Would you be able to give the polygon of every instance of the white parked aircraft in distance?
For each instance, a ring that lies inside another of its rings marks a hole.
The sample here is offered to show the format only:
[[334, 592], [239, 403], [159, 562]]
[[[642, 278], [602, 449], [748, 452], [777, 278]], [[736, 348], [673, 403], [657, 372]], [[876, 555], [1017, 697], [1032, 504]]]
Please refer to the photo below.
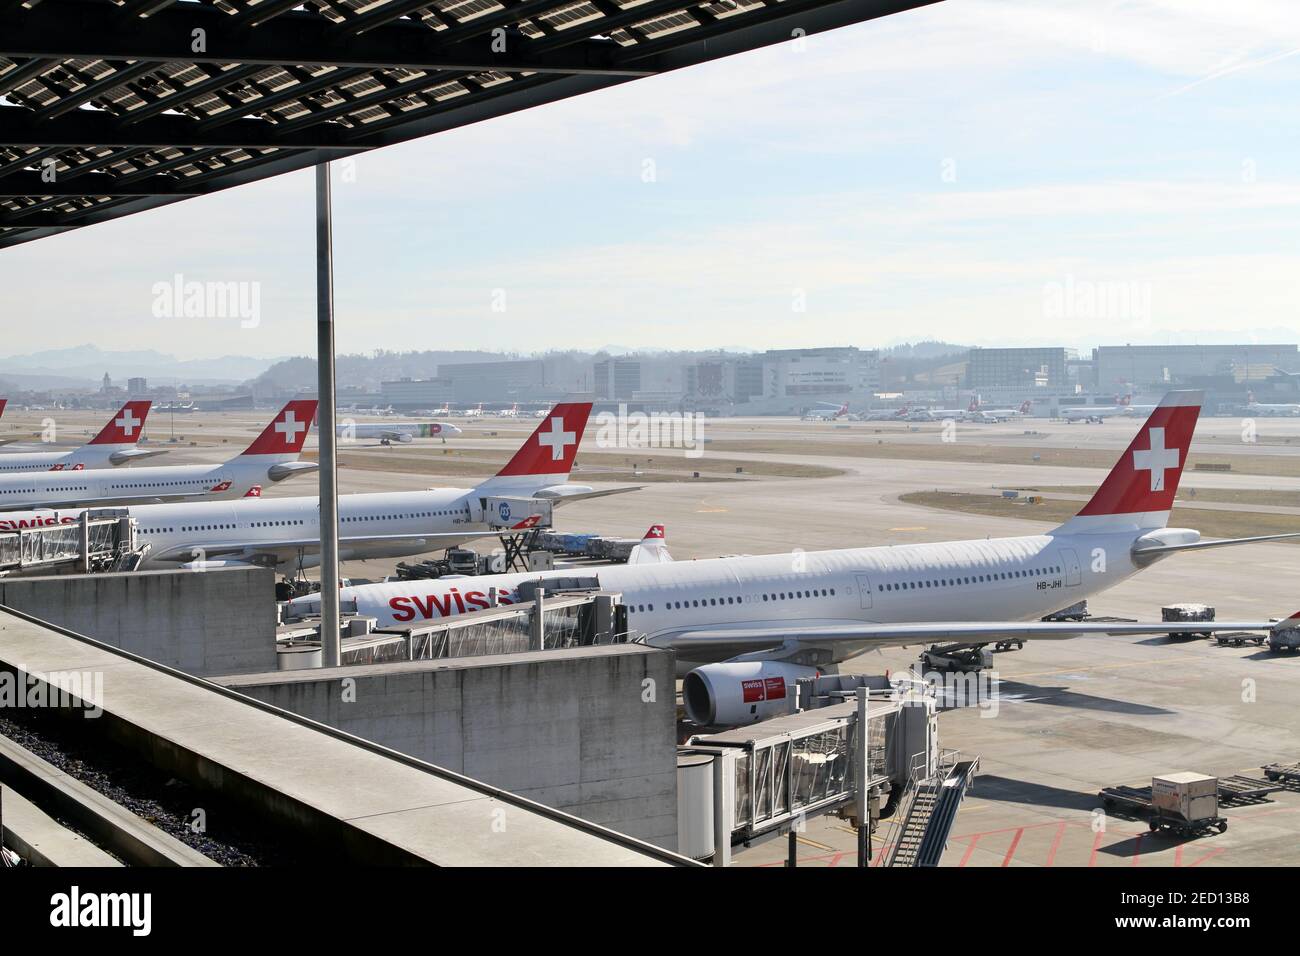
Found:
[[[636, 486], [602, 490], [566, 483], [591, 410], [590, 403], [558, 404], [498, 473], [471, 488], [434, 488], [421, 491], [339, 495], [340, 560], [406, 556], [459, 545], [476, 539], [537, 526], [541, 513], [554, 505], [636, 490]], [[269, 565], [287, 572], [319, 564], [319, 498], [303, 496], [216, 502], [171, 503], [131, 506], [127, 512], [137, 520], [142, 540], [150, 546], [141, 568], [180, 567], [197, 569], [228, 566]], [[81, 511], [33, 511], [0, 515], [0, 531], [79, 521]]]
[[864, 412], [857, 416], [858, 421], [907, 421], [910, 405], [905, 404], [897, 409], [882, 409]]
[[201, 498], [221, 499], [260, 495], [262, 485], [319, 468], [316, 463], [298, 460], [316, 409], [316, 400], [292, 400], [280, 412], [243, 453], [221, 464], [168, 466], [72, 471], [68, 470], [18, 474], [0, 474], [0, 510], [59, 508], [95, 505], [100, 506]]
[[1300, 404], [1291, 403], [1273, 404], [1257, 402], [1253, 390], [1248, 392], [1246, 410], [1248, 414], [1270, 417], [1282, 416], [1287, 417], [1300, 416]]
[[457, 426], [449, 422], [411, 422], [396, 421], [381, 423], [369, 423], [347, 422], [336, 425], [336, 436], [345, 441], [361, 439], [378, 439], [382, 445], [388, 445], [394, 442], [403, 443], [410, 443], [416, 438], [440, 438], [444, 439], [462, 434], [462, 430]]
[[848, 416], [848, 405], [821, 402], [803, 411], [801, 418], [806, 421], [831, 421]]
[[1100, 424], [1108, 417], [1113, 417], [1124, 415], [1131, 402], [1131, 396], [1120, 397], [1116, 396], [1114, 400], [1117, 404], [1110, 406], [1079, 406], [1062, 409], [1061, 416], [1067, 423], [1079, 422]]
[[55, 472], [105, 469], [165, 453], [165, 449], [144, 449], [137, 447], [151, 404], [148, 400], [127, 402], [89, 443], [73, 450], [60, 452], [7, 452], [0, 455], [0, 473], [50, 471]]
[[970, 410], [973, 420], [988, 422], [1003, 422], [1021, 418], [1029, 415], [1032, 408], [1032, 399], [1024, 400], [1017, 408], [984, 408], [977, 395]]
[[[1123, 582], [1159, 560], [1179, 552], [1300, 536], [1294, 533], [1205, 541], [1196, 530], [1166, 527], [1203, 399], [1200, 392], [1168, 393], [1086, 505], [1074, 517], [1048, 533], [1000, 538], [590, 568], [595, 585], [622, 594], [629, 632], [648, 645], [673, 649], [686, 674], [683, 692], [688, 716], [700, 725], [746, 723], [786, 710], [796, 681], [876, 647], [951, 642], [970, 648], [1010, 639], [1058, 639], [1090, 634], [1136, 635], [1300, 627], [1300, 614], [1281, 622], [1043, 622], [1042, 617]], [[343, 588], [341, 598], [385, 626], [417, 625], [484, 606], [489, 582], [504, 604], [528, 599], [521, 586], [573, 577], [573, 570], [495, 575], [481, 584], [468, 579], [397, 582]], [[319, 611], [319, 596], [289, 602], [302, 612]]]

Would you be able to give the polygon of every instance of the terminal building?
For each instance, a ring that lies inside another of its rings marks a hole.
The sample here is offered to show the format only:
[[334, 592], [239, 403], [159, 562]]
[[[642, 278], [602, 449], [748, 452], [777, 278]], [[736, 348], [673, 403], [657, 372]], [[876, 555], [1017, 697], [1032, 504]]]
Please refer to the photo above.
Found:
[[1170, 386], [1202, 384], [1205, 379], [1227, 378], [1237, 382], [1260, 381], [1269, 377], [1276, 371], [1300, 371], [1300, 355], [1295, 344], [1228, 344], [1209, 345], [1102, 346], [1093, 350], [1093, 357], [1097, 387], [1101, 391], [1122, 389], [1127, 386], [1140, 391], [1159, 391]]

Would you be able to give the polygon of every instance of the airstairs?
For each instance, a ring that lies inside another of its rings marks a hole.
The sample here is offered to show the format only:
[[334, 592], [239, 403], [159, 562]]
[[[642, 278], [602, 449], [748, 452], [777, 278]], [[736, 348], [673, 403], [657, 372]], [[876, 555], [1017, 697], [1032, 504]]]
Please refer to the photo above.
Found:
[[938, 767], [933, 774], [926, 775], [923, 760], [916, 760], [902, 800], [895, 814], [892, 830], [887, 837], [884, 865], [891, 867], [932, 867], [938, 865], [945, 848], [960, 805], [978, 768], [978, 760], [961, 760], [956, 751], [946, 751], [941, 755]]

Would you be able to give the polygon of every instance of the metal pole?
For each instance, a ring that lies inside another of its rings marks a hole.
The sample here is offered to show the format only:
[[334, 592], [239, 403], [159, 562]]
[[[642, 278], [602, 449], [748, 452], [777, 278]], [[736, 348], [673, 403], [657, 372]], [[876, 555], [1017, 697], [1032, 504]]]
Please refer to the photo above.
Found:
[[317, 312], [319, 484], [319, 521], [321, 568], [321, 619], [322, 665], [326, 667], [339, 666], [341, 654], [338, 549], [338, 518], [335, 414], [335, 365], [332, 266], [332, 219], [329, 162], [317, 164], [315, 172], [316, 220]]
[[869, 865], [871, 851], [870, 838], [870, 811], [867, 788], [868, 778], [868, 699], [869, 693], [866, 686], [858, 686], [857, 691], [857, 747], [855, 775], [855, 781], [857, 793], [857, 844], [858, 866], [865, 867]]
[[788, 842], [786, 866], [789, 868], [796, 868], [798, 856], [797, 839], [797, 832], [793, 824], [788, 835]]

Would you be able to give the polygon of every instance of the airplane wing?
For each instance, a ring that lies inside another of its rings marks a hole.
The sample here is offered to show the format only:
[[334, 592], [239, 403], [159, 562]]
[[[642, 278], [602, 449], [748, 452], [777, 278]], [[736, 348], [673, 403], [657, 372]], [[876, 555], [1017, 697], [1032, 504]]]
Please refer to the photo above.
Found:
[[[857, 643], [873, 646], [905, 646], [934, 643], [978, 644], [1017, 639], [1066, 639], [1089, 635], [1127, 636], [1157, 634], [1197, 634], [1233, 631], [1270, 631], [1281, 626], [1300, 627], [1300, 614], [1283, 621], [1091, 622], [1029, 622], [1017, 621], [969, 623], [953, 622], [892, 624], [806, 624], [798, 622], [770, 622], [709, 628], [682, 629], [668, 634], [667, 645], [679, 651], [702, 645], [746, 646], [755, 649], [785, 644], [807, 645]], [[664, 646], [664, 641], [656, 638], [654, 644]]]
[[[187, 563], [195, 560], [199, 554], [205, 559], [218, 558], [234, 558], [252, 561], [269, 558], [281, 563], [294, 560], [301, 554], [318, 552], [320, 547], [319, 538], [285, 539], [273, 541], [259, 540], [255, 541], [210, 543], [196, 542], [176, 546], [164, 551], [150, 552], [148, 561]], [[346, 549], [350, 545], [356, 546], [380, 543], [393, 543], [428, 544], [428, 550], [451, 547], [463, 542], [499, 534], [499, 530], [343, 536], [339, 540], [340, 550]]]

